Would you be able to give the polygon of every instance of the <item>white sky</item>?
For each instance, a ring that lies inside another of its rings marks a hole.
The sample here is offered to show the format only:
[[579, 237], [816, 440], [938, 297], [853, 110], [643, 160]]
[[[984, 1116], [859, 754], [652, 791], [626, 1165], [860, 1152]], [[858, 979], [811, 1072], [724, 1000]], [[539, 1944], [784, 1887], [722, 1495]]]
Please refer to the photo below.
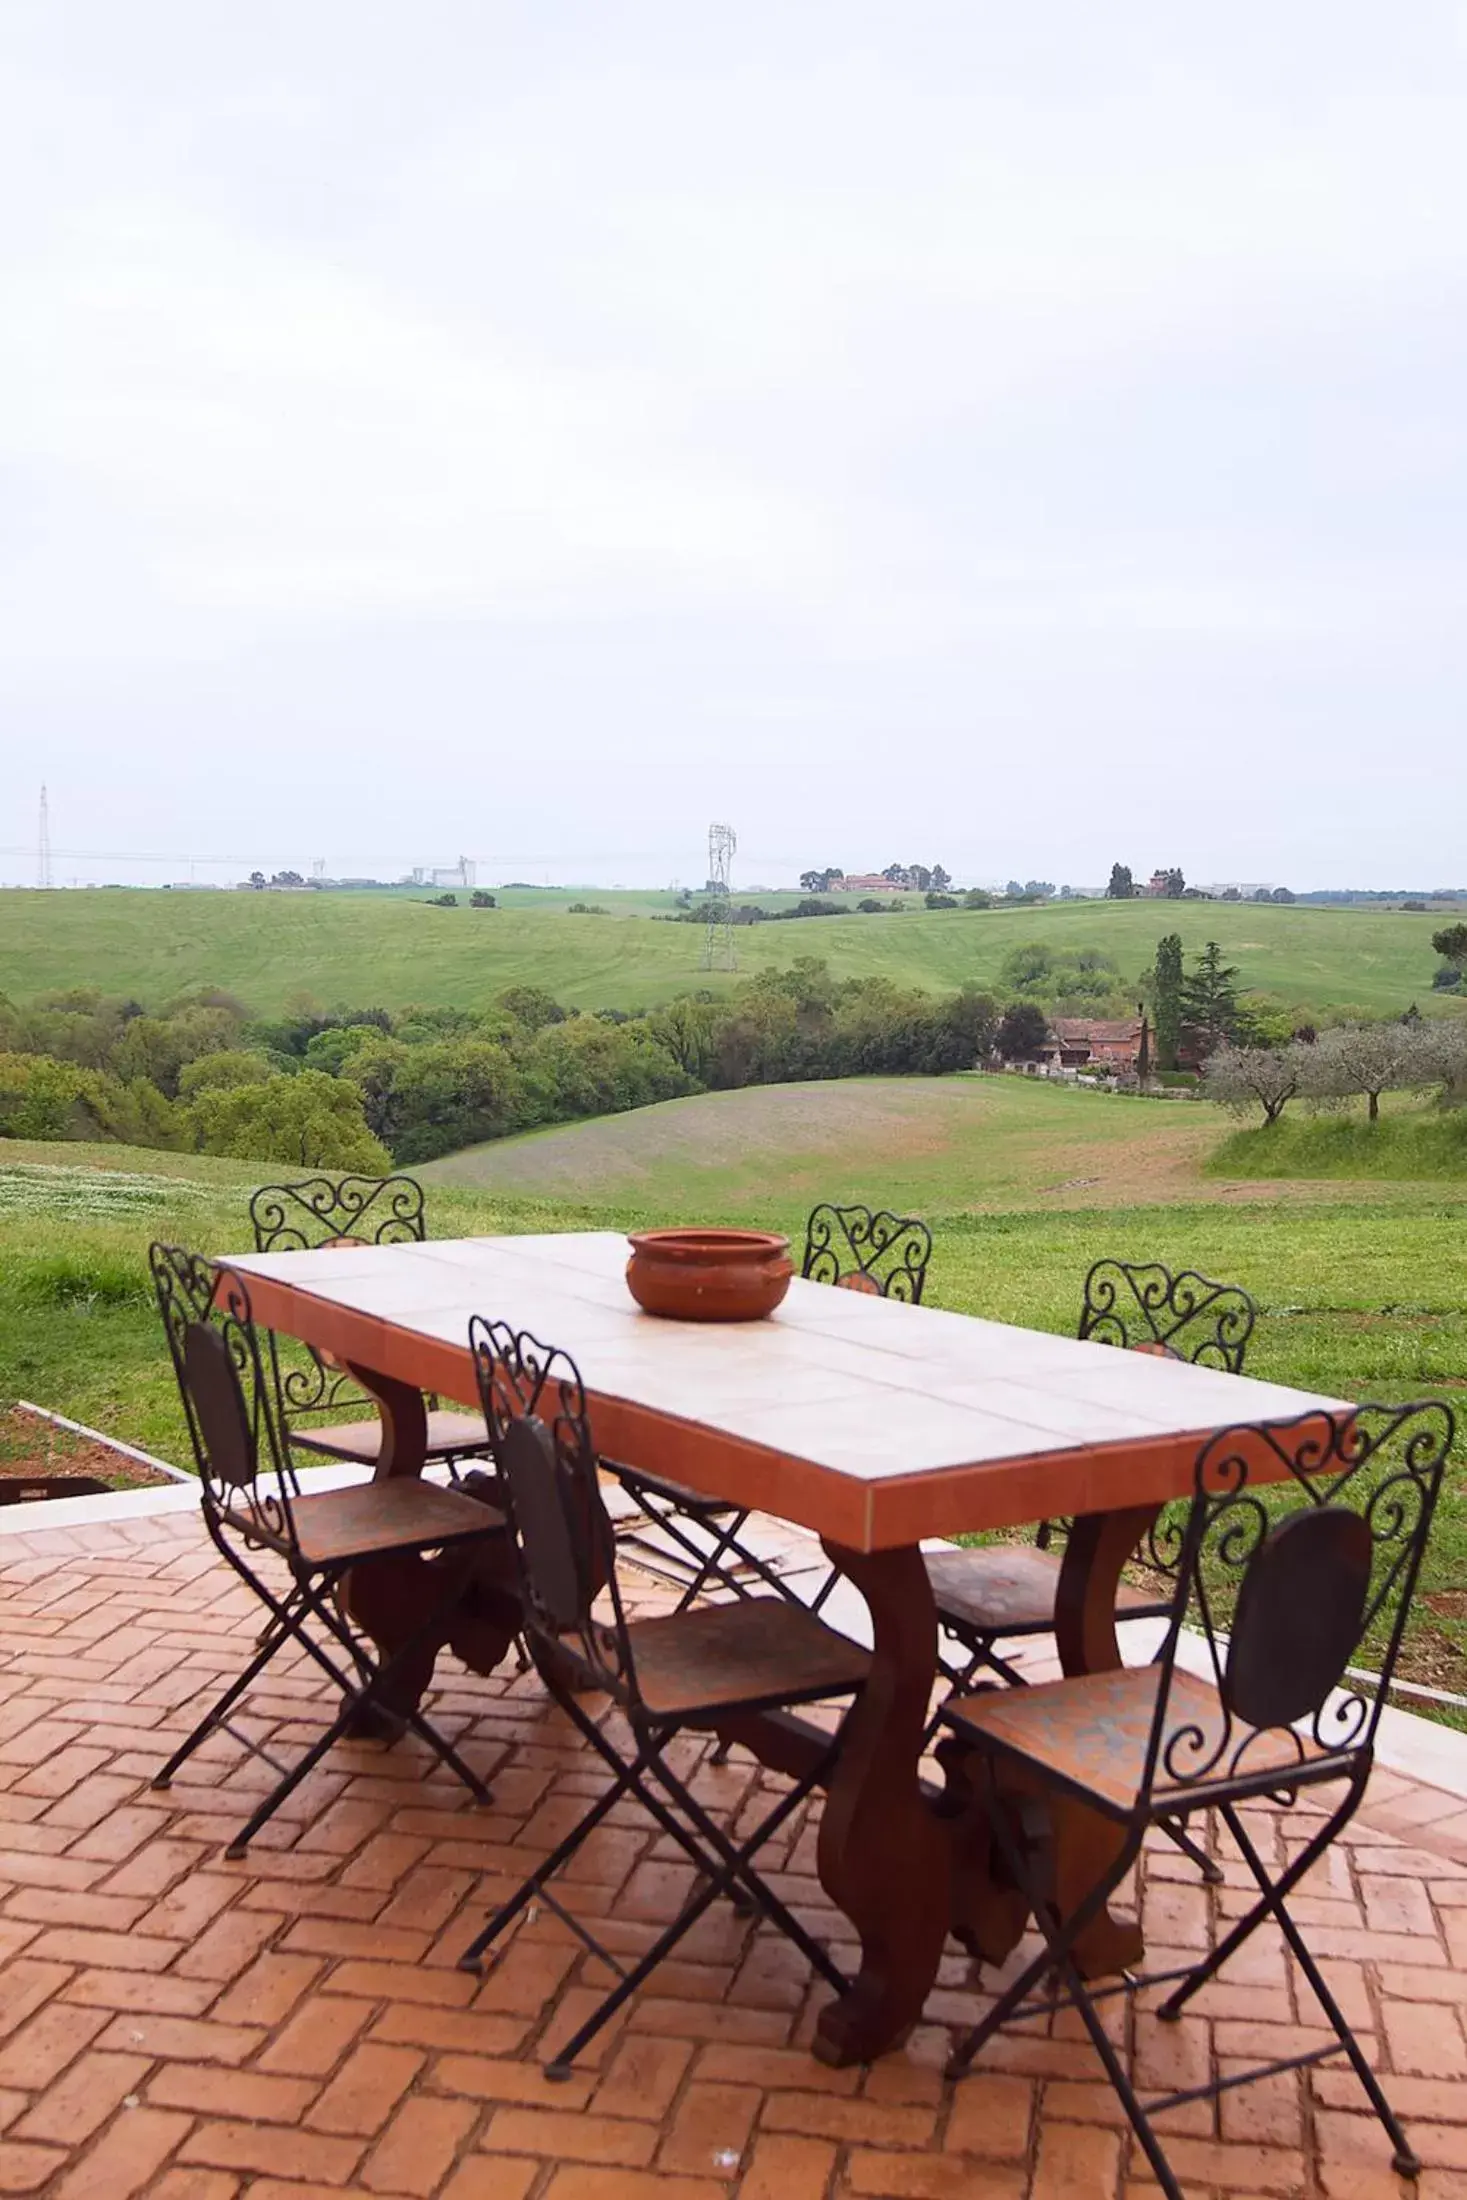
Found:
[[0, 879], [33, 881], [38, 784], [49, 782], [57, 878], [226, 877], [259, 864], [385, 872], [471, 853], [491, 876], [699, 881], [710, 817], [739, 829], [738, 880], [785, 880], [806, 864], [941, 860], [959, 876], [1100, 882], [1112, 860], [1301, 886], [1466, 881], [1467, 488], [1467, 6], [1436, 0], [1239, 0], [1223, 9], [1158, 0], [749, 0], [718, 9], [672, 0], [391, 1], [5, 0], [0, 41]]

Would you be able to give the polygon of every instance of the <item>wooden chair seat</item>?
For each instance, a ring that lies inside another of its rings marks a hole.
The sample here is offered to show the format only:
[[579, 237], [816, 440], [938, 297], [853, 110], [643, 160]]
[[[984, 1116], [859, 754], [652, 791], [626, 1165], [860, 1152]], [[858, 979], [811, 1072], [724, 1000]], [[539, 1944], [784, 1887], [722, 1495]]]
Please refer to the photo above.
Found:
[[[1053, 1632], [1062, 1554], [1028, 1545], [1002, 1544], [924, 1553], [940, 1625], [966, 1637], [974, 1634], [989, 1638]], [[1165, 1614], [1168, 1600], [1121, 1584], [1116, 1601], [1117, 1614], [1128, 1619]]]
[[630, 1625], [628, 1631], [641, 1701], [652, 1716], [694, 1726], [733, 1706], [752, 1711], [767, 1705], [817, 1701], [828, 1695], [848, 1694], [863, 1687], [870, 1668], [870, 1655], [802, 1608], [782, 1598], [762, 1597], [699, 1607]]
[[[1116, 1819], [1130, 1817], [1141, 1794], [1163, 1668], [1151, 1665], [1120, 1668], [1017, 1689], [990, 1689], [946, 1703], [943, 1717], [975, 1744], [1022, 1759], [1050, 1783], [1062, 1786]], [[1274, 1765], [1293, 1767], [1324, 1754], [1309, 1736], [1254, 1729], [1255, 1742], [1243, 1746], [1250, 1730], [1235, 1717], [1230, 1721], [1215, 1686], [1177, 1668], [1172, 1676], [1154, 1790], [1158, 1807], [1164, 1810], [1169, 1792], [1181, 1797], [1216, 1754], [1223, 1776], [1241, 1753], [1250, 1774]], [[1176, 1760], [1169, 1765], [1167, 1752], [1174, 1744]]]
[[[376, 1464], [384, 1437], [381, 1421], [373, 1416], [362, 1420], [314, 1428], [297, 1422], [291, 1427], [291, 1440], [295, 1448], [366, 1465]], [[433, 1408], [428, 1412], [426, 1453], [430, 1459], [485, 1455], [489, 1446], [488, 1430], [481, 1414]]]
[[503, 1513], [467, 1495], [411, 1476], [391, 1477], [295, 1499], [291, 1507], [300, 1556], [311, 1567], [333, 1566], [386, 1553], [428, 1549], [485, 1534], [487, 1529], [505, 1527]]

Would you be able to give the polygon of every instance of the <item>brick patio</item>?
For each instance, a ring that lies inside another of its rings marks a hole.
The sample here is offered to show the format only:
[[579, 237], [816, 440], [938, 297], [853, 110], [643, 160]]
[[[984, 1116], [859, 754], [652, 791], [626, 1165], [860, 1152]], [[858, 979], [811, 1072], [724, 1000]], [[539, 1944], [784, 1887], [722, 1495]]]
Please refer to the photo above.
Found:
[[[226, 1738], [199, 1753], [166, 1796], [147, 1782], [213, 1682], [241, 1665], [260, 1610], [218, 1562], [195, 1515], [175, 1514], [0, 1540], [0, 2191], [89, 2200], [304, 2200], [399, 2195], [429, 2200], [1073, 2200], [1154, 2194], [1075, 2021], [1006, 2037], [955, 2092], [939, 2076], [948, 2030], [980, 2007], [970, 1964], [955, 1954], [910, 2047], [867, 2071], [825, 2071], [802, 2048], [823, 1990], [779, 1938], [714, 1912], [569, 2086], [546, 2085], [538, 2065], [592, 2003], [591, 1964], [548, 1913], [528, 1924], [499, 1968], [477, 1981], [453, 1963], [489, 1903], [559, 1836], [599, 1777], [532, 1675], [484, 1682], [449, 1671], [436, 1714], [495, 1783], [495, 1807], [481, 1813], [417, 1746], [339, 1748], [237, 1865], [221, 1852], [265, 1775]], [[1381, 1770], [1355, 1828], [1294, 1907], [1391, 2089], [1425, 2164], [1421, 2200], [1467, 2194], [1467, 1813], [1460, 1799]], [[1372, 2200], [1404, 2191], [1349, 2072], [1329, 2068], [1174, 2112], [1168, 2146], [1189, 2194]], [[1277, 1943], [1263, 1933], [1178, 2028], [1138, 2016], [1134, 2051], [1144, 2083], [1297, 2047], [1316, 2022]], [[575, 1901], [619, 1949], [638, 1949], [684, 1897], [688, 1874], [629, 1807], [592, 1838], [576, 1863]], [[1214, 1897], [1174, 1850], [1151, 1853], [1141, 1896], [1152, 1956], [1195, 1948], [1245, 1900], [1241, 1865]], [[322, 1701], [308, 1674], [287, 1668], [251, 1704], [254, 1726], [288, 1744], [319, 1729], [301, 1711]], [[808, 1818], [786, 1842], [775, 1883], [839, 1947], [840, 1921], [822, 1900]], [[737, 1819], [760, 1776], [740, 1760], [698, 1775], [703, 1799]], [[1270, 1846], [1283, 1837], [1271, 1813], [1258, 1813]]]

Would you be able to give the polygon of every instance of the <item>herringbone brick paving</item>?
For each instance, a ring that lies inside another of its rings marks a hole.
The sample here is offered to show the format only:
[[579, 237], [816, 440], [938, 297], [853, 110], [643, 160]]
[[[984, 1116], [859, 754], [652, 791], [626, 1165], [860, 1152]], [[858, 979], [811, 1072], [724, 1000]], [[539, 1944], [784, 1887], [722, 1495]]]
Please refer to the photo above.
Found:
[[[939, 2076], [950, 2030], [981, 2006], [972, 1966], [954, 1951], [916, 2037], [870, 2070], [826, 2071], [804, 2051], [823, 1990], [783, 1942], [723, 1911], [711, 1913], [569, 2085], [549, 2086], [539, 2065], [593, 2002], [597, 1968], [548, 1911], [529, 1921], [498, 1968], [476, 1980], [453, 1965], [485, 1911], [558, 1836], [602, 1777], [532, 1675], [480, 1681], [446, 1665], [435, 1714], [495, 1784], [495, 1805], [481, 1812], [416, 1743], [338, 1748], [237, 1864], [221, 1851], [269, 1773], [226, 1737], [205, 1747], [166, 1795], [147, 1783], [212, 1686], [242, 1664], [261, 1615], [188, 1515], [7, 1538], [0, 1546], [0, 2191], [67, 2200], [385, 2200], [1139, 2200], [1155, 2190], [1073, 2017], [1005, 2036], [956, 2090]], [[1362, 1816], [1295, 1905], [1428, 2164], [1420, 2200], [1467, 2194], [1467, 1813], [1456, 1798], [1378, 1772]], [[1168, 2145], [1189, 2194], [1379, 2200], [1403, 2188], [1349, 2072], [1330, 2067], [1173, 2112]], [[1262, 1934], [1177, 2028], [1137, 2014], [1132, 2049], [1142, 2082], [1168, 2082], [1299, 2046], [1318, 2022], [1279, 1942]], [[617, 1951], [638, 1950], [686, 1894], [686, 1868], [630, 1805], [589, 1840], [567, 1885]], [[1198, 1948], [1247, 1899], [1237, 1859], [1214, 1897], [1175, 1850], [1149, 1852], [1140, 1895], [1152, 1957]], [[325, 1700], [307, 1670], [270, 1675], [248, 1709], [256, 1739], [308, 1739]], [[772, 1857], [780, 1891], [850, 1959], [814, 1874], [812, 1813]], [[733, 1822], [756, 1807], [757, 1769], [739, 1757], [696, 1773], [700, 1794]], [[1260, 1810], [1255, 1822], [1276, 1855], [1299, 1824]]]

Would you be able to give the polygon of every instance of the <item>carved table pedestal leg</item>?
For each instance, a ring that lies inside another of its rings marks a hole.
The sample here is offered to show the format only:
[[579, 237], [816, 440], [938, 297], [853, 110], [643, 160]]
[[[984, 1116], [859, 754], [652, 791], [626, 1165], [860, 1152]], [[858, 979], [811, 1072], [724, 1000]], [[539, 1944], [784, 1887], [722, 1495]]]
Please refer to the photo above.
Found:
[[936, 1976], [950, 1916], [947, 1839], [919, 1789], [918, 1767], [936, 1658], [936, 1615], [921, 1551], [911, 1547], [864, 1555], [826, 1543], [827, 1556], [866, 1598], [873, 1626], [873, 1663], [866, 1688], [847, 1716], [841, 1753], [828, 1792], [818, 1840], [818, 1870], [823, 1887], [854, 1924], [861, 1942], [861, 1968], [847, 1993], [823, 2010], [813, 2044], [815, 2057], [832, 2066], [869, 2060], [901, 2042], [916, 2022]]

